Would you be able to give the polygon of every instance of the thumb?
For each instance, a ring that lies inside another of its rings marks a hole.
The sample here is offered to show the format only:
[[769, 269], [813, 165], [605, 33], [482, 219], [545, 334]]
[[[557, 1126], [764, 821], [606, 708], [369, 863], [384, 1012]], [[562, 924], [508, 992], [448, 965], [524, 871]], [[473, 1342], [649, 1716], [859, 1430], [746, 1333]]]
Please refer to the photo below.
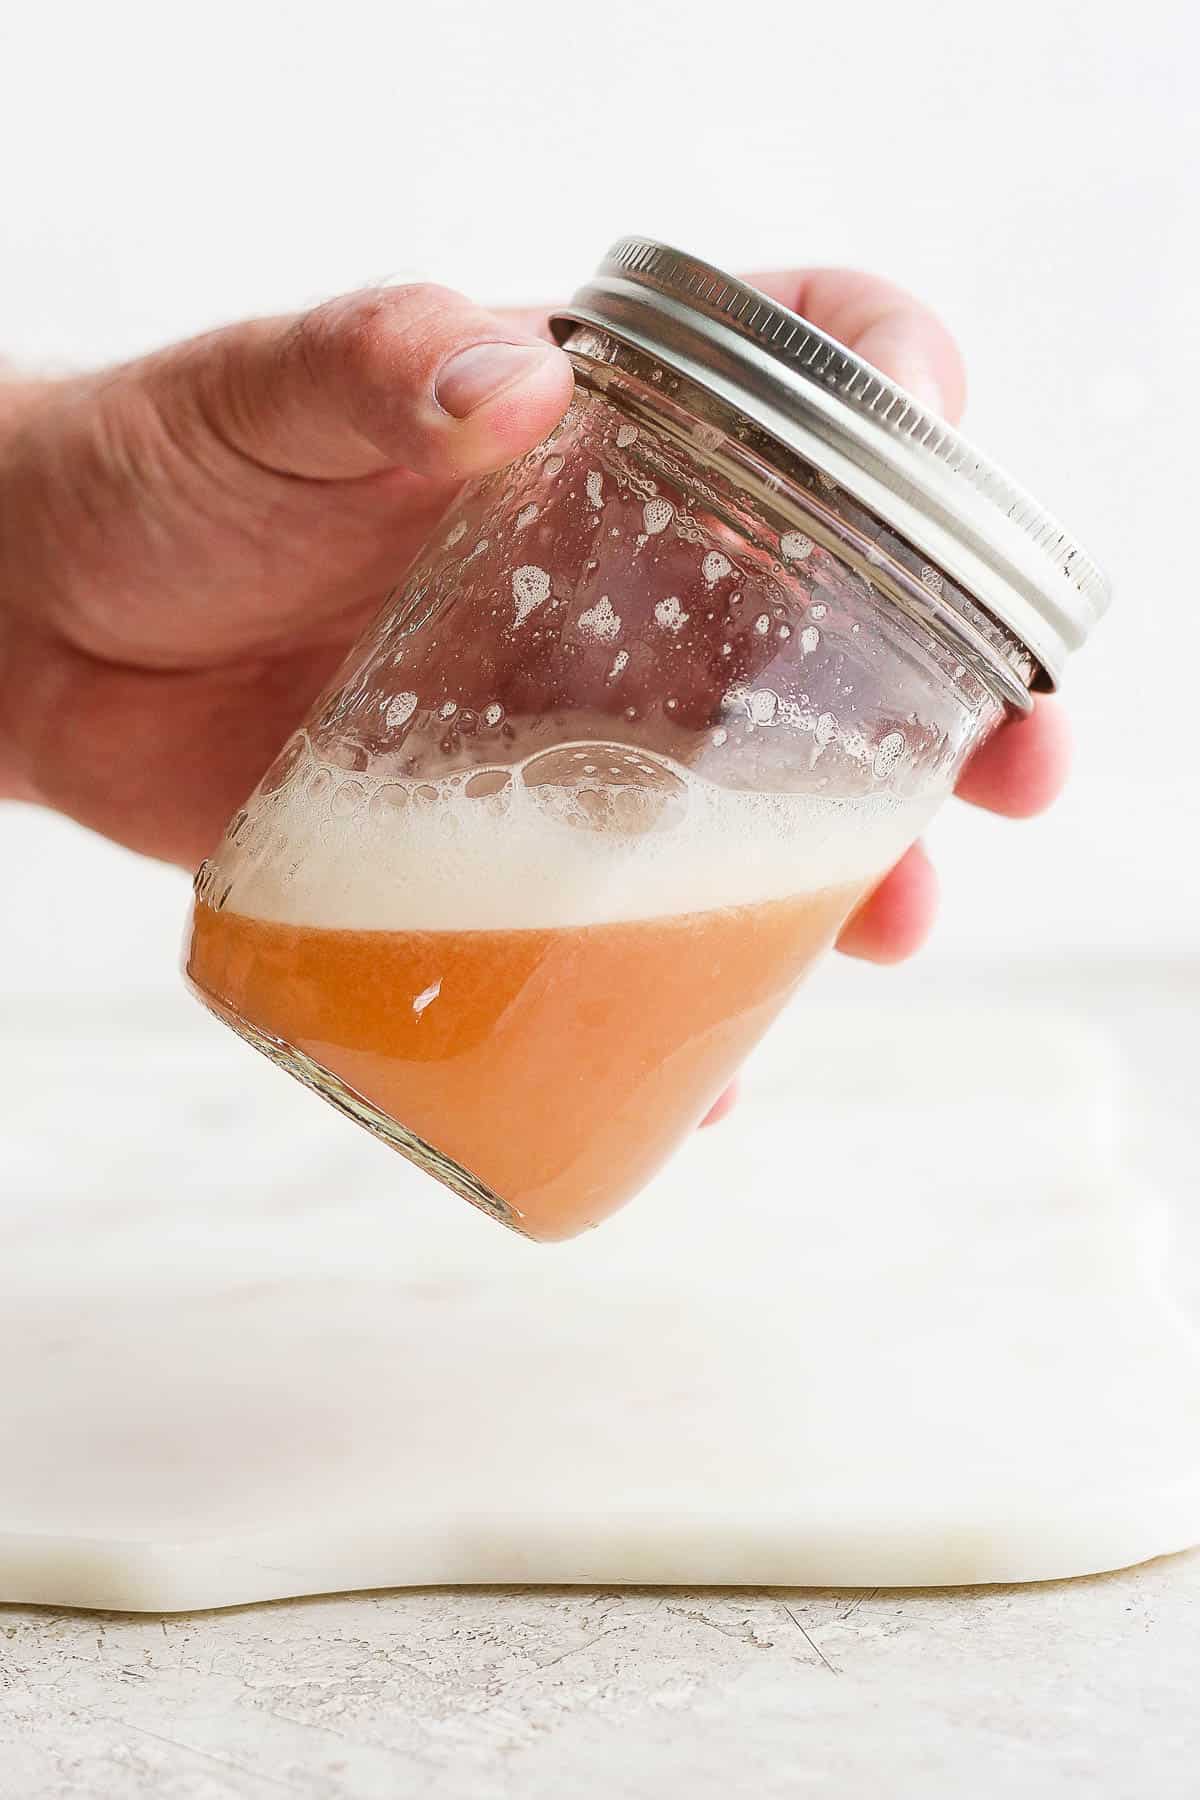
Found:
[[221, 441], [261, 466], [284, 474], [319, 479], [353, 479], [398, 466], [431, 478], [460, 479], [502, 467], [544, 437], [569, 405], [573, 383], [569, 359], [551, 343], [481, 310], [450, 290], [428, 284], [369, 290], [335, 299], [301, 316], [253, 321], [214, 333], [152, 359], [142, 372], [170, 417], [189, 412]]

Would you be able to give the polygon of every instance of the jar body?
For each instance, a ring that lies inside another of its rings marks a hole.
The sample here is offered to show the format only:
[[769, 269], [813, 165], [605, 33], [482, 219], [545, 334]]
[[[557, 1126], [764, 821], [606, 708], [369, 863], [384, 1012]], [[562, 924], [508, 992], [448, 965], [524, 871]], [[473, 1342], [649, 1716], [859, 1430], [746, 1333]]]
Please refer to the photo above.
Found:
[[918, 834], [971, 751], [1005, 713], [1001, 692], [939, 621], [943, 584], [811, 470], [781, 466], [747, 431], [647, 364], [593, 339], [577, 353], [578, 393], [562, 426], [518, 464], [468, 488], [310, 718], [281, 753], [198, 876], [187, 972], [199, 995], [242, 1034], [465, 1197], [535, 1239], [573, 1236], [641, 1188], [700, 1118], [851, 911]]

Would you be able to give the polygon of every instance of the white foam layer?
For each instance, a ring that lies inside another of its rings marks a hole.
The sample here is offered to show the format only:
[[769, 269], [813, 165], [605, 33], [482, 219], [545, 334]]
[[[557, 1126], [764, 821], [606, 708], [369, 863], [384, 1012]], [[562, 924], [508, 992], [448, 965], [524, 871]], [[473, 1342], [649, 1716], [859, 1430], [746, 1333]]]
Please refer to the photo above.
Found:
[[254, 802], [247, 825], [217, 858], [215, 890], [231, 884], [226, 906], [235, 913], [284, 923], [369, 930], [512, 929], [596, 924], [677, 915], [867, 884], [891, 866], [924, 825], [938, 797], [901, 800], [886, 794], [849, 799], [736, 793], [640, 752], [587, 743], [544, 753], [515, 770], [482, 770], [429, 783], [384, 779], [306, 764], [279, 794]]

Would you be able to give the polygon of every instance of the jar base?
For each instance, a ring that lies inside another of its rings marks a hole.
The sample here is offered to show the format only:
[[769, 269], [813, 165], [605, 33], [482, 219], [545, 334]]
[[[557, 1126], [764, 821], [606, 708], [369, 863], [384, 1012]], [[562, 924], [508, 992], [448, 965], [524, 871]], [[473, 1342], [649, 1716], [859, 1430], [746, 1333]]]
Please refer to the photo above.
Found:
[[474, 1175], [389, 1116], [328, 1069], [292, 1045], [259, 1029], [189, 979], [188, 985], [207, 1010], [269, 1060], [447, 1188], [501, 1224], [530, 1241], [537, 1241], [524, 1228], [511, 1207]]

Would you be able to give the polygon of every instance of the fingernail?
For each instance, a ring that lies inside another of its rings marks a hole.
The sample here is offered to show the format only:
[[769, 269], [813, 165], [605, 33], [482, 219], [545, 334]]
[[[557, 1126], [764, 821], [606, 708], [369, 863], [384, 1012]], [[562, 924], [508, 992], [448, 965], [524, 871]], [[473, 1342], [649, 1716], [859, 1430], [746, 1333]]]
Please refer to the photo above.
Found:
[[464, 419], [499, 393], [527, 378], [547, 356], [557, 354], [552, 345], [519, 345], [504, 343], [483, 343], [459, 352], [442, 369], [436, 382], [436, 398], [444, 410], [456, 419]]

